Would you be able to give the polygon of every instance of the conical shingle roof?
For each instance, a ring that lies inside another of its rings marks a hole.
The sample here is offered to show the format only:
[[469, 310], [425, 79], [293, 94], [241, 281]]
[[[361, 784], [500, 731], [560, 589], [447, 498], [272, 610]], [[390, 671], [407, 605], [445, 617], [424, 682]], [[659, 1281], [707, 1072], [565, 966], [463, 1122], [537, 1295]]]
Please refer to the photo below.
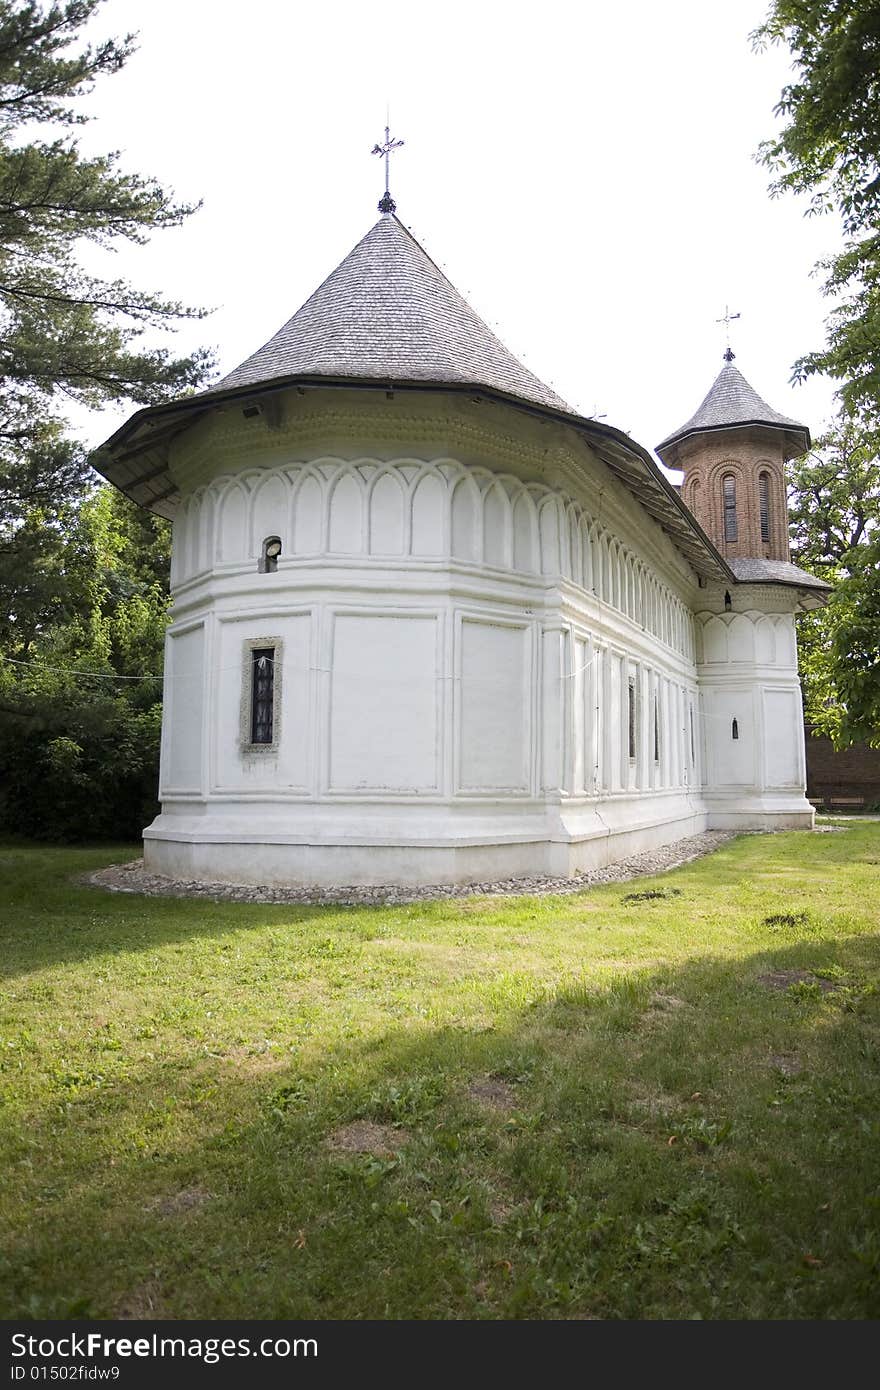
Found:
[[686, 423], [656, 446], [659, 454], [695, 434], [747, 425], [765, 425], [783, 430], [790, 435], [791, 454], [805, 452], [810, 444], [809, 432], [804, 425], [776, 411], [761, 398], [733, 364], [733, 353], [725, 354], [724, 366], [698, 409]]
[[207, 391], [138, 410], [91, 456], [95, 469], [139, 504], [165, 517], [173, 518], [181, 496], [181, 480], [171, 463], [178, 441], [200, 421], [238, 407], [250, 419], [263, 412], [247, 410], [252, 398], [314, 389], [320, 401], [330, 387], [364, 386], [370, 390], [465, 396], [472, 395], [570, 427], [666, 533], [699, 575], [733, 582], [733, 574], [646, 450], [605, 422], [581, 416], [510, 354], [396, 217], [384, 215], [276, 336]]
[[476, 314], [400, 221], [394, 215], [384, 215], [289, 321], [268, 342], [204, 394], [263, 384], [294, 376], [383, 381], [451, 383], [486, 387], [542, 406], [571, 413], [571, 407], [519, 362]]

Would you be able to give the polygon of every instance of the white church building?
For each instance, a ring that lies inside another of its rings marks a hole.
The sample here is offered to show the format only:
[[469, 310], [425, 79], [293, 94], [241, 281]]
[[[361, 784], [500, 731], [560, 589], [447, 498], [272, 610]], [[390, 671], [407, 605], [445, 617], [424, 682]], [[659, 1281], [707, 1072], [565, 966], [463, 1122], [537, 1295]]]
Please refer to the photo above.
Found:
[[275, 337], [207, 392], [137, 412], [96, 454], [96, 467], [128, 496], [173, 521], [172, 618], [167, 637], [159, 817], [143, 832], [149, 869], [178, 877], [272, 884], [445, 884], [526, 875], [565, 876], [710, 828], [809, 828], [795, 635], [796, 614], [824, 602], [827, 585], [789, 563], [784, 462], [809, 447], [808, 430], [765, 405], [734, 366], [731, 353], [696, 415], [657, 447], [664, 464], [684, 471], [681, 492], [668, 481], [649, 453], [618, 429], [579, 415], [508, 353], [398, 219], [389, 198], [377, 223]]

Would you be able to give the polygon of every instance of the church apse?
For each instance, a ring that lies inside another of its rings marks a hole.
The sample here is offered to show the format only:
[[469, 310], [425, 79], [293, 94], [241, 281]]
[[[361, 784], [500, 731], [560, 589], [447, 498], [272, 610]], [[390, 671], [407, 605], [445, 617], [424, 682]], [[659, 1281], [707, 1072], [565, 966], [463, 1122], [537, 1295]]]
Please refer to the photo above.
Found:
[[[178, 640], [198, 616], [209, 656], [203, 669], [204, 763], [183, 797], [168, 766], [162, 785], [164, 818], [146, 833], [148, 859], [191, 863], [191, 852], [168, 848], [197, 795], [208, 811], [198, 858], [220, 877], [242, 873], [240, 858], [210, 846], [211, 826], [244, 842], [268, 836], [277, 848], [254, 851], [263, 878], [306, 874], [334, 882], [343, 862], [362, 879], [442, 880], [472, 873], [512, 873], [520, 866], [565, 873], [603, 860], [612, 851], [609, 830], [631, 843], [627, 805], [661, 796], [662, 820], [637, 834], [642, 844], [702, 826], [697, 760], [682, 731], [697, 707], [688, 571], [665, 541], [652, 561], [629, 532], [634, 505], [620, 488], [613, 506], [597, 460], [562, 432], [554, 450], [572, 485], [550, 480], [538, 449], [509, 453], [508, 434], [481, 427], [477, 463], [472, 428], [461, 456], [419, 457], [415, 445], [438, 424], [431, 418], [409, 422], [406, 446], [386, 444], [379, 457], [332, 455], [298, 441], [294, 418], [287, 433], [253, 435], [246, 470], [220, 472], [182, 498], [175, 522], [174, 621], [170, 630], [167, 687], [173, 703], [179, 675]], [[241, 654], [271, 649], [284, 654], [276, 679], [277, 736], [270, 746], [249, 748], [239, 732], [251, 668]], [[632, 757], [626, 702], [630, 679], [639, 691]], [[281, 547], [272, 572], [261, 562], [269, 528]], [[223, 469], [209, 433], [199, 453]], [[267, 466], [258, 466], [253, 438], [266, 445]], [[341, 853], [352, 827], [361, 847]], [[188, 757], [201, 745], [187, 724]], [[559, 825], [557, 845], [546, 837], [551, 823]], [[280, 446], [288, 462], [272, 461]]]

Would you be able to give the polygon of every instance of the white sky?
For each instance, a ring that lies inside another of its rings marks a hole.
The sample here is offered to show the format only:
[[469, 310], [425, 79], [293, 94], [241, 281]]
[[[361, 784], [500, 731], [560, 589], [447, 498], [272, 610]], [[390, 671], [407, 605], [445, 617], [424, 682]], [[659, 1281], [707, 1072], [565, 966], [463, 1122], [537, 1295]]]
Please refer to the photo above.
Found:
[[[789, 69], [784, 50], [755, 55], [747, 37], [764, 17], [770, 0], [683, 0], [518, 4], [513, 0], [306, 4], [269, 0], [109, 0], [92, 28], [95, 35], [139, 31], [139, 51], [119, 75], [102, 80], [89, 104], [97, 117], [81, 136], [88, 151], [120, 150], [124, 169], [153, 174], [182, 198], [204, 203], [184, 227], [115, 256], [111, 273], [216, 311], [172, 340], [177, 351], [208, 343], [227, 372], [275, 332], [373, 224], [382, 187], [382, 162], [368, 153], [382, 135], [388, 101], [393, 135], [406, 140], [391, 169], [398, 215], [512, 351], [582, 413], [601, 415], [649, 448], [692, 415], [721, 366], [724, 305], [743, 316], [731, 329], [738, 367], [769, 404], [819, 430], [833, 408], [830, 382], [790, 387], [791, 363], [821, 342], [828, 307], [811, 268], [840, 243], [835, 218], [804, 218], [804, 205], [789, 197], [772, 201], [754, 151], [776, 126], [772, 111]], [[130, 411], [105, 411], [82, 427], [91, 443], [108, 436]]]

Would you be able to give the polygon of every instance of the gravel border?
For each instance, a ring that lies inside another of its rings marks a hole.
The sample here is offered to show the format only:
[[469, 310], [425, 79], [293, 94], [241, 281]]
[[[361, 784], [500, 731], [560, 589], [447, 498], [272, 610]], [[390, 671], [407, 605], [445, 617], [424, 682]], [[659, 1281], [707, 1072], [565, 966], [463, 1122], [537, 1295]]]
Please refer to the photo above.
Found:
[[666, 872], [711, 853], [737, 837], [738, 831], [712, 831], [689, 837], [601, 868], [562, 878], [535, 876], [463, 885], [432, 885], [420, 887], [393, 885], [364, 887], [342, 886], [332, 888], [263, 886], [176, 879], [146, 872], [142, 858], [84, 875], [81, 882], [112, 891], [149, 895], [253, 903], [319, 905], [389, 905], [480, 896], [541, 896], [574, 894], [596, 885], [626, 882], [634, 878]]

